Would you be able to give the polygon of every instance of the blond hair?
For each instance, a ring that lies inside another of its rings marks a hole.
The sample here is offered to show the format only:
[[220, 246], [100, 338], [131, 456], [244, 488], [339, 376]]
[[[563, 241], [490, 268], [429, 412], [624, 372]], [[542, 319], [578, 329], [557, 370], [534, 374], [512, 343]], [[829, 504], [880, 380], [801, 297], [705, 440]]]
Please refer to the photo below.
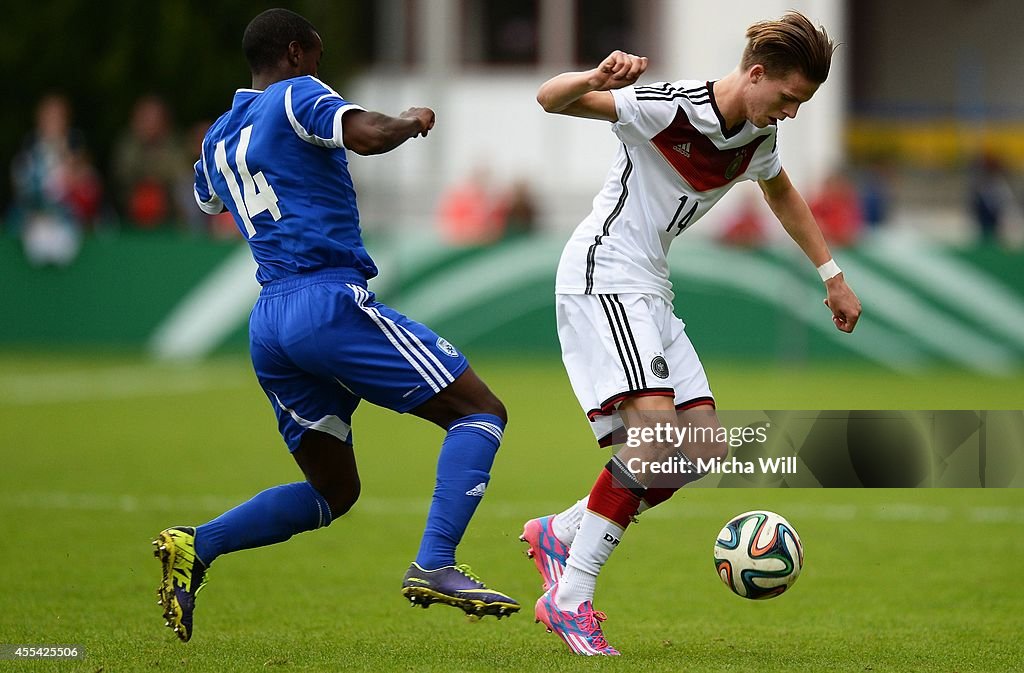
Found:
[[836, 46], [823, 27], [815, 27], [805, 15], [791, 10], [777, 20], [757, 22], [747, 29], [746, 36], [748, 41], [741, 60], [741, 68], [746, 70], [756, 64], [761, 64], [770, 78], [782, 78], [794, 71], [798, 71], [810, 81], [820, 84], [827, 80], [832, 56]]

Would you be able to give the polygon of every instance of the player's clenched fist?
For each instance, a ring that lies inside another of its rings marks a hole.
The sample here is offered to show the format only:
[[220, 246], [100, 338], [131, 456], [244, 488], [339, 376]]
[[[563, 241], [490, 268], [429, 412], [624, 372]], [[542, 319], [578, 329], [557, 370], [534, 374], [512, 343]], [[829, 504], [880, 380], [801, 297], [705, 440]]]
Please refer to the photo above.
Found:
[[409, 118], [418, 120], [421, 126], [421, 130], [418, 135], [425, 137], [429, 131], [433, 128], [435, 121], [435, 114], [430, 108], [420, 107], [413, 107], [400, 114], [400, 118]]
[[601, 91], [621, 88], [632, 85], [646, 71], [648, 64], [648, 58], [631, 54], [616, 50], [603, 60], [590, 74], [589, 83], [594, 91]]

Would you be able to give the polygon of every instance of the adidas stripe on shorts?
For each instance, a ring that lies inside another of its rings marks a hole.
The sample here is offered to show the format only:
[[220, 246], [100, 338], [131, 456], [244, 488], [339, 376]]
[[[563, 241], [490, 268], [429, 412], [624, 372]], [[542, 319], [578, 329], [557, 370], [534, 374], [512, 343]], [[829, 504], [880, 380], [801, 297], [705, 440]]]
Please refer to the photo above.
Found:
[[683, 322], [674, 315], [671, 303], [656, 295], [640, 294], [556, 294], [556, 321], [563, 362], [575, 393], [600, 444], [607, 445], [613, 432], [624, 427], [617, 407], [625, 398], [641, 395], [663, 395], [672, 397], [678, 410], [714, 401], [704, 369], [685, 331]]
[[330, 269], [274, 281], [265, 285], [250, 317], [250, 348], [255, 372], [278, 418], [279, 429], [290, 451], [296, 450], [306, 429], [320, 430], [352, 443], [351, 416], [361, 399], [403, 413], [416, 408], [451, 384], [468, 366], [467, 359], [448, 342], [428, 328], [376, 300], [361, 274], [350, 269]]

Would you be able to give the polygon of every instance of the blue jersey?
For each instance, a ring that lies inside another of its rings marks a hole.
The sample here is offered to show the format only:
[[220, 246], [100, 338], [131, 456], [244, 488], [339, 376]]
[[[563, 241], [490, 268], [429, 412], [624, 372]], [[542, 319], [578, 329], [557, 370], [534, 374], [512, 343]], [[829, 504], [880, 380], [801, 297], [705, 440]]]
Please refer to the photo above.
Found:
[[274, 83], [264, 91], [241, 89], [235, 93], [231, 109], [213, 124], [204, 138], [201, 157], [195, 166], [195, 197], [201, 209], [210, 215], [229, 210], [258, 262], [257, 280], [261, 283], [328, 268], [354, 269], [368, 279], [378, 273], [362, 242], [356, 199], [343, 142], [342, 115], [360, 107], [344, 100], [338, 93], [313, 76], [303, 76]]

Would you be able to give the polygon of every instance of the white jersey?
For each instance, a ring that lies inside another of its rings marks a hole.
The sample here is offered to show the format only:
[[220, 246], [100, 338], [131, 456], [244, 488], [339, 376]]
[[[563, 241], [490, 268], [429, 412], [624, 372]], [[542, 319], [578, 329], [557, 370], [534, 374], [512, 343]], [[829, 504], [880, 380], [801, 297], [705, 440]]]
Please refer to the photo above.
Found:
[[556, 279], [557, 294], [600, 294], [633, 293], [656, 294], [671, 302], [673, 298], [666, 255], [673, 240], [703, 216], [737, 181], [770, 179], [778, 175], [782, 168], [777, 147], [775, 124], [759, 129], [749, 122], [727, 130], [712, 93], [713, 82], [684, 80], [613, 90], [618, 120], [611, 128], [622, 143], [601, 192], [594, 198], [592, 211], [575, 230], [561, 256]]

